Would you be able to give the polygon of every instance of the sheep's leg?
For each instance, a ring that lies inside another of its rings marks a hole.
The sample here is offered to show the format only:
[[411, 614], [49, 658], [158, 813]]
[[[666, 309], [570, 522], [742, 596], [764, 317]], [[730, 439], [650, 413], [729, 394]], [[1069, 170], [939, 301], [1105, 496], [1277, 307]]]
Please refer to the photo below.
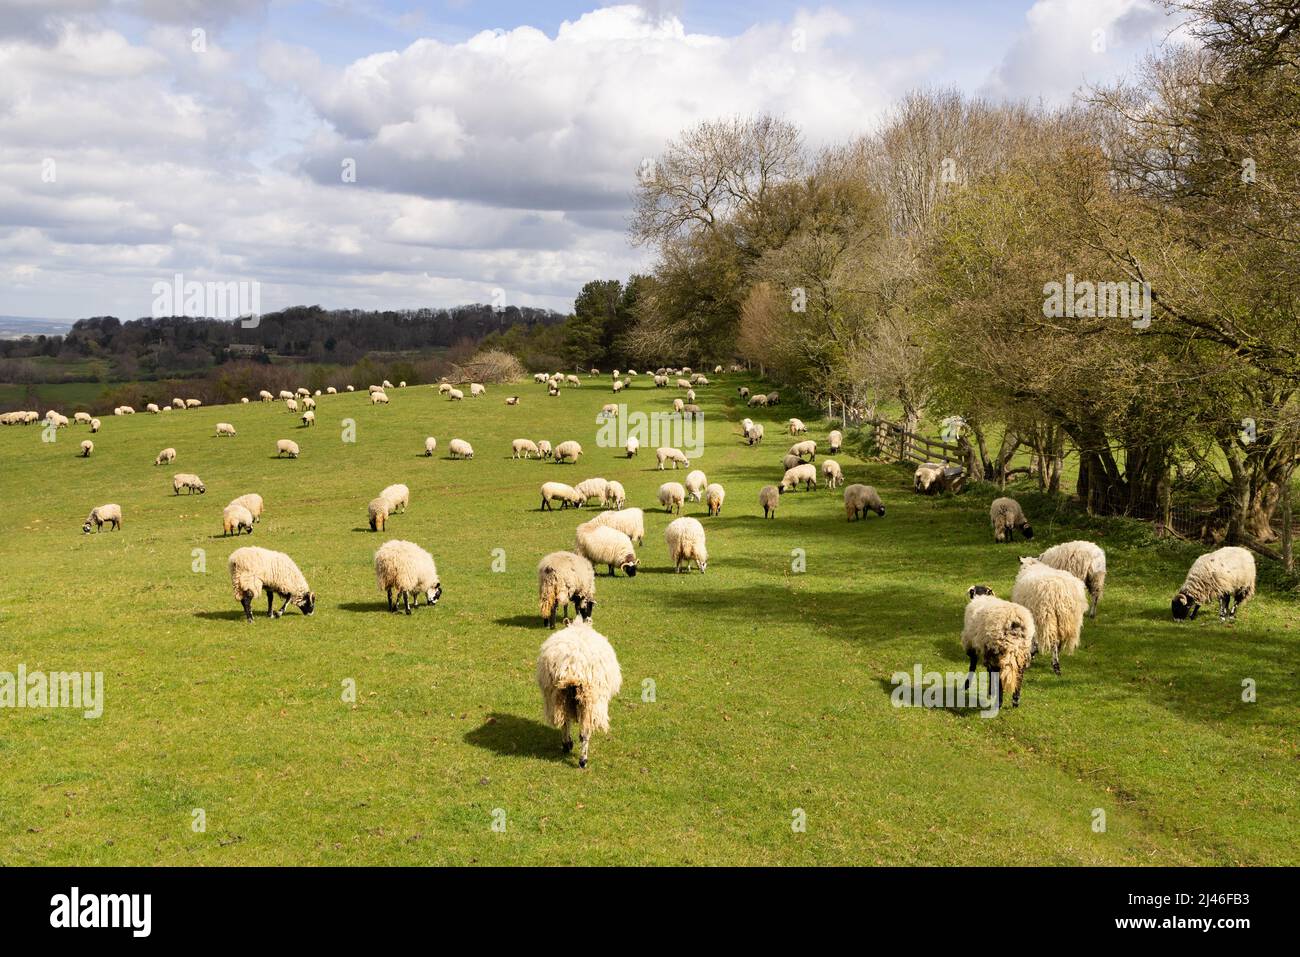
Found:
[[1059, 676], [1061, 672], [1059, 661], [1059, 644], [1053, 646], [1052, 653], [1053, 662], [1052, 667], [1054, 673]]
[[573, 742], [570, 730], [570, 720], [566, 717], [563, 724], [562, 733], [562, 750], [565, 754], [571, 752], [573, 747]]
[[409, 616], [412, 612], [410, 604], [410, 593], [405, 590], [401, 592], [403, 603], [403, 609], [405, 614]]
[[273, 613], [273, 604], [274, 598], [273, 593], [269, 588], [266, 589], [266, 593], [268, 608], [268, 617], [275, 617]]
[[590, 735], [590, 729], [584, 727], [580, 731], [580, 736], [581, 750], [579, 762], [579, 768], [586, 768], [588, 761]]
[[1220, 621], [1227, 621], [1229, 617], [1231, 595], [1226, 593], [1221, 595], [1219, 599], [1220, 605]]
[[965, 682], [964, 689], [969, 690], [972, 681], [976, 675], [978, 658], [975, 650], [972, 649], [967, 651], [970, 668], [970, 670]]
[[393, 612], [397, 609], [396, 608], [393, 598], [393, 590], [390, 585], [386, 590], [388, 611]]
[[253, 615], [251, 606], [252, 602], [252, 597], [250, 593], [244, 593], [241, 597], [241, 604], [243, 608], [246, 620], [249, 622], [253, 622]]
[[278, 611], [276, 612], [275, 617], [281, 617], [284, 613], [290, 600], [290, 595], [286, 593], [283, 596], [283, 601]]

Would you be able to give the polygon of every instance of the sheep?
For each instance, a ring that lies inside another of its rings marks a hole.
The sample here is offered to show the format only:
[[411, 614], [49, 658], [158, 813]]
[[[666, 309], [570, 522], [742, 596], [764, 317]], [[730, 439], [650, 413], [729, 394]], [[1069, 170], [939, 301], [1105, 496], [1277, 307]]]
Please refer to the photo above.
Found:
[[[251, 601], [261, 590], [266, 592], [268, 605], [268, 617], [277, 618], [282, 616], [288, 604], [292, 603], [308, 616], [313, 614], [317, 598], [298, 567], [287, 554], [255, 546], [246, 546], [237, 549], [230, 554], [228, 565], [235, 597], [242, 604], [247, 622], [253, 622]], [[274, 595], [280, 595], [284, 600], [279, 610], [273, 610]]]
[[748, 430], [748, 444], [751, 446], [762, 442], [764, 435], [764, 426], [760, 423], [753, 423]]
[[779, 405], [780, 399], [779, 392], [773, 392], [766, 395], [766, 404], [769, 406], [774, 406]]
[[250, 400], [248, 397], [241, 397], [240, 401], [242, 405], [243, 404], [249, 404]]
[[379, 497], [389, 503], [389, 512], [405, 513], [409, 505], [410, 493], [409, 487], [404, 484], [397, 483], [386, 487], [379, 493]]
[[658, 492], [658, 500], [664, 507], [666, 511], [680, 513], [685, 500], [685, 489], [681, 483], [669, 482], [661, 485]]
[[101, 421], [97, 418], [92, 418], [89, 424], [91, 433], [97, 433], [101, 427]]
[[659, 447], [656, 451], [656, 456], [659, 470], [664, 470], [665, 463], [671, 461], [673, 465], [675, 471], [680, 463], [684, 467], [689, 467], [690, 463], [685, 454], [678, 449], [671, 447]]
[[689, 574], [690, 562], [694, 561], [702, 574], [707, 570], [708, 556], [703, 525], [696, 518], [682, 517], [671, 521], [665, 531], [665, 540], [668, 548], [669, 558], [677, 572], [685, 571]]
[[91, 417], [89, 413], [83, 411], [74, 413], [73, 420], [75, 424], [89, 424]]
[[311, 394], [311, 390], [305, 387], [300, 387], [295, 390], [296, 397], [309, 397]]
[[216, 424], [216, 436], [234, 436], [237, 434], [234, 426], [230, 423], [225, 422], [221, 422]]
[[[187, 408], [185, 400], [178, 397], [173, 397], [170, 407], [180, 410], [184, 410]], [[281, 398], [292, 397], [281, 392]]]
[[747, 387], [741, 386], [737, 388], [739, 395], [742, 400], [747, 400], [750, 396], [750, 391]]
[[252, 534], [254, 521], [251, 513], [246, 507], [232, 502], [223, 509], [223, 537], [233, 532], [237, 537], [245, 528]]
[[795, 455], [801, 458], [807, 457], [809, 461], [816, 461], [816, 442], [813, 440], [806, 440], [794, 444], [788, 449], [789, 454]]
[[575, 551], [596, 565], [608, 565], [610, 577], [616, 576], [616, 567], [621, 568], [629, 578], [636, 575], [638, 562], [630, 537], [613, 527], [590, 521], [578, 526], [575, 536]]
[[782, 466], [784, 470], [788, 470], [794, 468], [803, 463], [801, 458], [798, 455], [788, 454], [783, 457]]
[[121, 415], [131, 415], [135, 414], [134, 408], [128, 405], [124, 405], [120, 407], [120, 411]]
[[612, 392], [616, 394], [624, 390], [626, 387], [625, 383], [621, 380], [613, 381]]
[[623, 485], [619, 481], [611, 480], [607, 485], [603, 504], [608, 508], [612, 508], [616, 510], [621, 509], [626, 501], [626, 492]]
[[1201, 604], [1218, 599], [1220, 620], [1232, 622], [1241, 606], [1256, 593], [1256, 568], [1253, 556], [1246, 548], [1228, 546], [1199, 556], [1192, 565], [1182, 586], [1174, 597], [1171, 604], [1173, 619], [1178, 620], [1195, 619]]
[[568, 462], [576, 464], [577, 460], [584, 453], [581, 446], [577, 441], [570, 440], [561, 443], [554, 450], [554, 458], [556, 462]]
[[1083, 581], [1069, 572], [1057, 569], [1034, 558], [1021, 557], [1021, 565], [1012, 590], [1011, 600], [1029, 609], [1033, 616], [1040, 648], [1052, 651], [1053, 673], [1061, 674], [1059, 661], [1061, 650], [1071, 655], [1079, 644], [1084, 615], [1088, 607], [1088, 595]]
[[367, 507], [369, 526], [372, 531], [385, 531], [390, 509], [390, 503], [383, 496], [379, 496], [369, 502]]
[[537, 566], [540, 615], [544, 624], [554, 630], [556, 611], [562, 609], [567, 622], [568, 605], [572, 603], [577, 617], [588, 620], [592, 618], [595, 602], [595, 573], [593, 565], [586, 558], [571, 551], [556, 551], [543, 557]]
[[297, 458], [300, 452], [298, 444], [292, 440], [284, 439], [277, 440], [277, 457], [287, 454], [292, 458]]
[[302, 398], [301, 408], [305, 411], [310, 411], [315, 410], [316, 406], [315, 400], [309, 396]]
[[702, 416], [702, 411], [701, 407], [695, 404], [686, 404], [681, 411], [682, 411], [683, 416], [692, 418]]
[[93, 523], [97, 533], [102, 530], [102, 526], [106, 523], [110, 524], [112, 530], [117, 531], [122, 527], [122, 512], [119, 504], [105, 504], [92, 509], [83, 525], [83, 533], [89, 533]]
[[330, 386], [325, 389], [325, 395], [336, 395], [338, 391], [336, 387]]
[[942, 480], [943, 466], [933, 463], [923, 463], [917, 467], [914, 473], [914, 490], [921, 494], [930, 494], [934, 491], [939, 491]]
[[599, 415], [602, 418], [617, 418], [619, 413], [619, 408], [618, 404], [608, 403], [603, 405]]
[[779, 499], [780, 492], [778, 488], [774, 486], [769, 485], [763, 487], [759, 493], [759, 504], [764, 509], [764, 518], [775, 518]]
[[843, 437], [841, 431], [837, 430], [833, 430], [829, 432], [828, 439], [829, 450], [831, 454], [836, 454], [840, 452], [842, 445]]
[[375, 577], [379, 590], [386, 593], [389, 611], [394, 613], [398, 610], [394, 592], [401, 598], [404, 613], [409, 616], [418, 608], [418, 600], [422, 592], [425, 596], [427, 606], [435, 606], [443, 593], [434, 560], [428, 551], [414, 543], [397, 539], [386, 541], [374, 554]]
[[595, 477], [583, 481], [574, 486], [576, 492], [581, 495], [585, 504], [593, 498], [599, 499], [604, 505], [608, 489], [608, 481], [602, 477]]
[[688, 379], [679, 378], [676, 381], [676, 388], [690, 389], [691, 383]]
[[370, 402], [372, 405], [389, 404], [389, 399], [384, 391], [375, 392], [370, 394]]
[[285, 401], [285, 406], [288, 411], [295, 414], [300, 410], [296, 399], [291, 398]]
[[190, 473], [176, 473], [173, 477], [173, 486], [174, 494], [178, 496], [182, 489], [186, 489], [188, 494], [192, 494], [196, 491], [205, 495], [206, 489], [202, 481], [197, 475]]
[[519, 438], [512, 441], [512, 458], [522, 458], [526, 459], [539, 454], [538, 446], [532, 440], [524, 438]]
[[1103, 594], [1106, 575], [1106, 558], [1104, 550], [1094, 543], [1084, 540], [1076, 540], [1051, 547], [1038, 556], [1038, 560], [1049, 566], [1069, 572], [1084, 582], [1090, 597], [1089, 617], [1095, 619], [1099, 602]]
[[725, 499], [725, 489], [720, 483], [711, 483], [706, 487], [704, 499], [710, 516], [716, 517], [720, 515], [721, 508]]
[[238, 505], [243, 507], [248, 510], [254, 523], [259, 522], [264, 509], [263, 497], [256, 493], [247, 493], [232, 500], [231, 505]]
[[557, 482], [546, 482], [541, 487], [541, 510], [554, 510], [553, 501], [560, 500], [562, 509], [572, 506], [579, 508], [583, 507], [587, 499], [569, 485]]
[[844, 481], [842, 470], [838, 463], [832, 459], [824, 459], [822, 465], [822, 473], [827, 482], [828, 488], [833, 489], [843, 485]]
[[696, 403], [696, 395], [694, 389], [688, 389], [686, 396], [686, 403]]
[[792, 417], [788, 421], [788, 431], [790, 435], [795, 435], [807, 433], [807, 427], [801, 419]]
[[611, 644], [585, 620], [580, 620], [548, 638], [541, 646], [536, 670], [537, 682], [542, 695], [544, 716], [547, 723], [562, 730], [562, 748], [565, 753], [572, 751], [573, 743], [569, 728], [570, 722], [577, 722], [581, 745], [579, 768], [585, 768], [588, 763], [590, 738], [593, 730], [609, 732], [609, 700], [620, 691], [622, 678], [617, 658]]
[[803, 463], [787, 470], [782, 478], [779, 488], [780, 492], [796, 489], [800, 482], [805, 483], [805, 489], [809, 491], [817, 487], [817, 476], [816, 467], [809, 463]]
[[80, 446], [81, 457], [88, 457], [93, 453], [94, 447], [94, 443], [88, 439], [81, 441]]
[[633, 507], [623, 509], [602, 511], [589, 521], [596, 523], [609, 526], [622, 532], [638, 545], [643, 543], [645, 534], [643, 509]]
[[990, 675], [990, 684], [996, 706], [1000, 707], [1004, 691], [1010, 691], [1013, 707], [1018, 707], [1025, 673], [1037, 651], [1037, 631], [1033, 614], [1026, 606], [998, 598], [985, 586], [974, 586], [968, 590], [968, 603], [965, 610], [961, 644], [968, 657], [970, 669], [964, 686], [969, 689], [981, 659]]
[[767, 395], [762, 394], [755, 394], [750, 396], [747, 402], [747, 407], [764, 407], [768, 405]]
[[406, 388], [407, 384], [405, 380], [398, 381], [398, 389]]
[[47, 412], [44, 420], [47, 426], [52, 426], [56, 429], [61, 428], [67, 428], [69, 424], [68, 418], [55, 411], [51, 410]]
[[472, 459], [474, 454], [473, 448], [467, 441], [457, 438], [450, 441], [448, 445], [449, 456], [453, 458], [468, 459]]
[[385, 378], [382, 381], [381, 389], [386, 390], [394, 388], [393, 383], [389, 380]]
[[274, 396], [267, 390], [263, 389], [258, 392], [259, 398], [262, 403], [268, 403], [274, 400]]
[[630, 435], [627, 440], [625, 446], [626, 455], [629, 459], [638, 454], [640, 442], [638, 438], [634, 435]]
[[424, 453], [426, 457], [431, 457], [436, 449], [437, 445], [436, 437], [430, 436], [425, 438], [424, 449]]
[[883, 518], [885, 514], [885, 508], [879, 496], [874, 487], [860, 484], [853, 484], [844, 489], [844, 503], [847, 521], [851, 521], [859, 518], [864, 520], [868, 511], [874, 511], [878, 516]]
[[161, 450], [155, 458], [154, 465], [167, 464], [173, 462], [177, 454], [174, 448], [169, 447]]
[[477, 397], [485, 394], [486, 390], [483, 384], [477, 383], [470, 383], [470, 393], [471, 397]]
[[[1026, 540], [1033, 539], [1033, 530], [1020, 505], [1016, 500], [1008, 497], [1000, 497], [991, 502], [990, 515], [994, 541], [998, 543], [1013, 541], [1016, 528], [1020, 530]], [[1055, 567], [1060, 567], [1050, 562]]]
[[708, 482], [706, 474], [701, 470], [696, 469], [690, 472], [685, 478], [684, 485], [687, 494], [685, 500], [700, 502]]
[[550, 442], [546, 440], [539, 440], [537, 443], [538, 453], [541, 458], [551, 458], [553, 454], [553, 450]]
[[684, 414], [685, 404], [681, 398], [674, 398], [672, 404], [674, 413], [679, 413]]
[[669, 382], [668, 377], [664, 375], [656, 374], [653, 378], [654, 386], [657, 388], [663, 388], [668, 386]]
[[[440, 395], [449, 394], [454, 388], [449, 382], [441, 382], [437, 387]], [[544, 375], [541, 381], [545, 381]]]
[[565, 383], [576, 387], [581, 387], [581, 379], [576, 375], [568, 374], [564, 377]]
[[355, 387], [353, 385], [349, 384], [347, 385], [346, 386], [346, 391], [349, 392], [353, 392], [355, 391]]
[[505, 400], [505, 404], [508, 406], [516, 406], [519, 402], [519, 396], [508, 396]]

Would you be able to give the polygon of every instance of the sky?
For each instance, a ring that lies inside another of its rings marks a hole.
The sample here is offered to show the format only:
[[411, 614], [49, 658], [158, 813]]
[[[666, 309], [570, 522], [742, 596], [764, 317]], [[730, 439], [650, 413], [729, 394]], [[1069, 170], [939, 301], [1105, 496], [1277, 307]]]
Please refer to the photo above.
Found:
[[151, 314], [160, 282], [256, 282], [263, 312], [298, 304], [371, 309], [491, 302], [569, 310], [580, 286], [593, 278], [621, 278], [650, 266], [651, 252], [628, 244], [626, 227], [638, 168], [681, 131], [705, 119], [770, 112], [796, 122], [810, 148], [850, 140], [875, 128], [908, 90], [948, 86], [991, 98], [1064, 105], [1079, 87], [1121, 78], [1168, 36], [1174, 25], [1155, 0], [914, 0], [794, 5], [765, 0], [698, 2], [667, 0], [603, 7], [591, 3], [364, 0], [0, 0], [0, 314], [65, 319], [110, 314], [128, 318]]

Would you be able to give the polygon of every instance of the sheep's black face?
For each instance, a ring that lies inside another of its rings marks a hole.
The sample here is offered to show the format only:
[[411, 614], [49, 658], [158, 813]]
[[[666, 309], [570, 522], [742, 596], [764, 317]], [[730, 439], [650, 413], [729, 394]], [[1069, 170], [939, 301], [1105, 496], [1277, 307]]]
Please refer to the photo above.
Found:
[[197, 488], [200, 493], [201, 494], [205, 494], [206, 490], [205, 486], [201, 485]]
[[595, 603], [595, 599], [583, 599], [579, 598], [576, 604], [576, 609], [580, 618], [590, 621], [593, 616]]
[[885, 508], [882, 504], [877, 510], [878, 516], [883, 518], [885, 514]]
[[635, 577], [637, 570], [637, 562], [634, 560], [623, 563], [622, 567], [625, 573], [629, 577]]
[[83, 524], [83, 533], [89, 533], [92, 526], [91, 522], [88, 521]]
[[1033, 537], [1033, 531], [1032, 527], [1029, 523], [1025, 523], [1022, 527], [1021, 530], [1026, 540], [1031, 540]]
[[313, 614], [316, 601], [315, 593], [309, 592], [299, 600], [295, 602], [303, 613], [309, 616]]
[[431, 588], [427, 590], [426, 595], [427, 601], [430, 606], [436, 605], [440, 599], [442, 592], [440, 581]]
[[1174, 598], [1171, 603], [1172, 616], [1176, 620], [1186, 620], [1193, 612], [1193, 604], [1186, 594], [1180, 592]]
[[978, 584], [968, 588], [968, 598], [972, 599], [977, 596], [994, 596], [994, 592], [989, 586]]

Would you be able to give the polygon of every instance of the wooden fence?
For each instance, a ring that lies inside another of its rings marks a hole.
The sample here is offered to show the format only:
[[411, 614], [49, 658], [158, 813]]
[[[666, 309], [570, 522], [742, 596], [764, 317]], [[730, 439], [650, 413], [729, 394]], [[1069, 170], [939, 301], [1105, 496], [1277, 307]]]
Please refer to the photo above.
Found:
[[866, 419], [864, 424], [875, 429], [876, 442], [883, 456], [901, 462], [942, 462], [956, 464], [965, 464], [962, 460], [962, 449], [957, 445], [928, 438], [907, 430], [901, 425], [882, 419]]

